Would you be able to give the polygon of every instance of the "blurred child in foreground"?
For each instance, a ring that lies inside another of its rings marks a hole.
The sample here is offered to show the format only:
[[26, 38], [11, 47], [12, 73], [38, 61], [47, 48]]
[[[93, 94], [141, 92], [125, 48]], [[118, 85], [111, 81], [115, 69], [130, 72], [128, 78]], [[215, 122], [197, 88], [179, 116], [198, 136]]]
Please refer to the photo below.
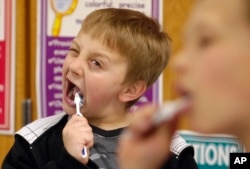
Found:
[[[237, 136], [245, 147], [247, 152], [250, 152], [250, 72], [250, 0], [198, 0], [184, 30], [184, 44], [173, 65], [178, 77], [176, 83], [176, 89], [180, 96], [188, 98], [189, 106], [185, 112], [192, 130], [204, 133], [224, 133]], [[164, 151], [169, 145], [171, 136], [174, 132], [173, 123], [178, 120], [181, 114], [177, 114], [171, 121], [166, 122], [149, 134], [148, 131], [152, 131], [152, 125], [150, 121], [152, 115], [156, 110], [153, 106], [148, 106], [138, 111], [139, 116], [127, 132], [134, 136], [123, 138], [120, 142], [120, 161], [121, 169], [136, 169], [140, 168], [149, 169], [156, 169], [168, 156], [170, 152]], [[128, 159], [126, 149], [130, 148], [137, 154]], [[126, 165], [129, 160], [131, 165]]]

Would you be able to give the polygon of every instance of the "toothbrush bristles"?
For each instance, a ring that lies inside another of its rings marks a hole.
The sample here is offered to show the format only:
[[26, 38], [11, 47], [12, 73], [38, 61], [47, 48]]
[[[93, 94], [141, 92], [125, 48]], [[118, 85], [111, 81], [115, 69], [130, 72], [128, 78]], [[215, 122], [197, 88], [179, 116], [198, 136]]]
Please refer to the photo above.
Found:
[[78, 92], [77, 94], [76, 92], [74, 100], [76, 107], [76, 114], [80, 116], [82, 116], [82, 114], [80, 112], [80, 107], [83, 106], [83, 100]]

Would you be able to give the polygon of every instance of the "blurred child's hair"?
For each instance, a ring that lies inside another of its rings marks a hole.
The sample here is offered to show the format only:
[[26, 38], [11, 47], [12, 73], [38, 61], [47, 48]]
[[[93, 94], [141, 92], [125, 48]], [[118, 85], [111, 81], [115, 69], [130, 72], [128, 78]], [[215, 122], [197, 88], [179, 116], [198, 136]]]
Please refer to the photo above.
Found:
[[149, 88], [158, 78], [166, 66], [168, 61], [171, 49], [171, 42], [169, 37], [166, 33], [162, 32], [158, 21], [146, 16], [143, 13], [131, 10], [125, 9], [108, 8], [104, 9], [97, 10], [89, 14], [85, 19], [83, 23], [81, 31], [88, 34], [94, 39], [101, 40], [103, 44], [110, 48], [115, 50], [128, 59], [128, 68], [127, 73], [124, 80], [124, 83], [132, 83], [138, 80], [144, 80]]

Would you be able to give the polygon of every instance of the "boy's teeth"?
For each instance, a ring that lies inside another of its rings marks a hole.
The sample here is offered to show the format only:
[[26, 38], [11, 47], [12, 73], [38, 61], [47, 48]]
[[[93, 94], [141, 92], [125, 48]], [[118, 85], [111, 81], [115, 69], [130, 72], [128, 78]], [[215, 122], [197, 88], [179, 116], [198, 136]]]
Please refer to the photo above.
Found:
[[68, 93], [68, 97], [71, 97], [73, 94], [73, 90], [70, 90]]
[[81, 94], [79, 95], [82, 96], [82, 94], [79, 88], [75, 86], [72, 88], [71, 89], [68, 93], [68, 97], [72, 99], [73, 100], [75, 96], [76, 92], [77, 93]]
[[73, 89], [73, 94], [75, 95], [77, 93], [81, 94], [79, 93], [81, 93], [79, 88], [75, 86]]

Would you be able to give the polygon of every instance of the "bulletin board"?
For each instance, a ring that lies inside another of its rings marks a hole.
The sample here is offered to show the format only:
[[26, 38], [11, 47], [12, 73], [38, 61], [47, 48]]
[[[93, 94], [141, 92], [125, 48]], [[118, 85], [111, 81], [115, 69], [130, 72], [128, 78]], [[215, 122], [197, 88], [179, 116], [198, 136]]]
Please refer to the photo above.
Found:
[[[37, 27], [37, 68], [37, 97], [38, 117], [43, 117], [57, 114], [62, 112], [62, 65], [69, 48], [71, 41], [77, 34], [85, 17], [94, 10], [102, 8], [128, 8], [133, 10], [137, 10], [157, 19], [161, 22], [162, 21], [161, 0], [129, 0], [131, 1], [123, 0], [70, 0], [39, 0], [37, 7], [38, 24]], [[137, 105], [138, 105], [151, 101], [160, 102], [162, 97], [160, 90], [161, 90], [161, 77], [146, 93], [143, 97], [141, 97]]]
[[14, 9], [15, 5], [13, 0], [0, 0], [0, 73], [0, 128], [0, 134], [12, 134], [14, 129], [14, 108], [15, 104], [14, 93], [14, 86], [15, 56], [14, 58], [15, 52], [14, 41], [15, 41], [14, 37], [15, 19]]

